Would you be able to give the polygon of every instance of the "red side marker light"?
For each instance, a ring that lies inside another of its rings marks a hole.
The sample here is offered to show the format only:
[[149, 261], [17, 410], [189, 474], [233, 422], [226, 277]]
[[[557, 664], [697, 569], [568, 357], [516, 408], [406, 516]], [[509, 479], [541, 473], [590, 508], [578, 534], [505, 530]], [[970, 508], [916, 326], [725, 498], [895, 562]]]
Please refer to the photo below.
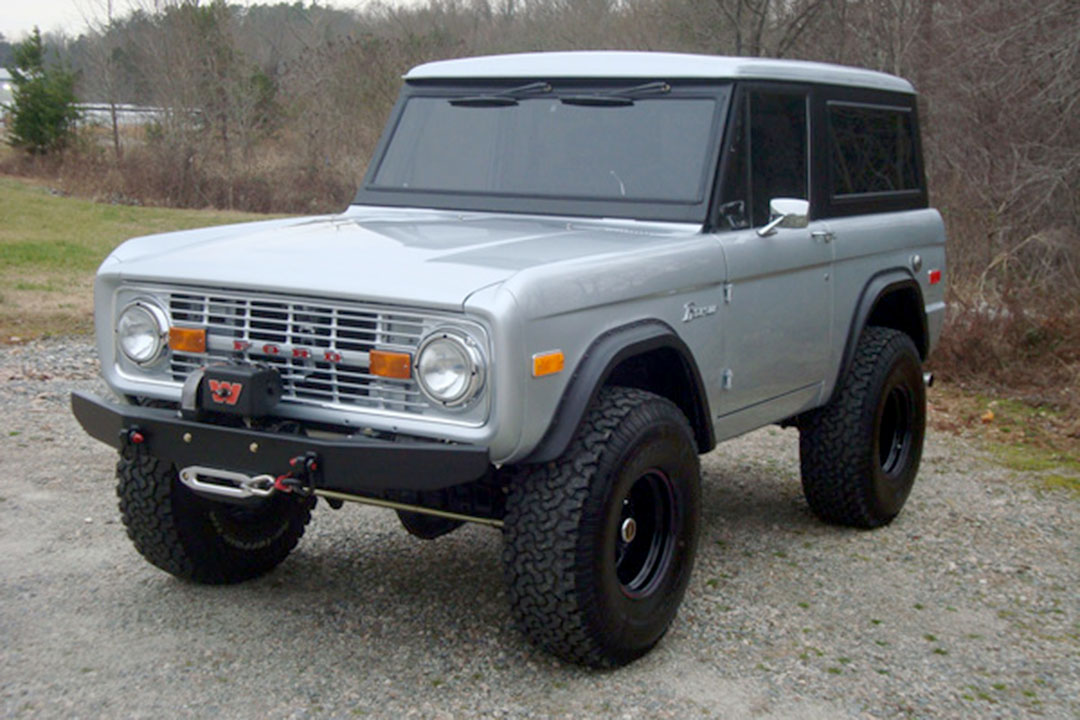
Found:
[[938, 269], [934, 269], [929, 271], [928, 276], [930, 285], [935, 285], [941, 282], [942, 276], [942, 271]]

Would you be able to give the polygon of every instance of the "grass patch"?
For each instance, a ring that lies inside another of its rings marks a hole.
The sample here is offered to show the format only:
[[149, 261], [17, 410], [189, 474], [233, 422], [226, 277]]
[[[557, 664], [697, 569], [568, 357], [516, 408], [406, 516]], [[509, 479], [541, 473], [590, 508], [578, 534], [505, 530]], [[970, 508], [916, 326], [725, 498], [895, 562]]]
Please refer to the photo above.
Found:
[[1080, 461], [1049, 449], [1031, 445], [999, 445], [991, 449], [997, 462], [1007, 468], [1021, 472], [1042, 472], [1061, 469], [1069, 471], [1080, 475]]
[[998, 465], [1019, 473], [1041, 490], [1063, 491], [1080, 498], [1080, 419], [1071, 408], [1026, 403], [1016, 399], [994, 398], [981, 394], [967, 393], [962, 388], [945, 385], [931, 392], [931, 427], [972, 438], [987, 451]]
[[1056, 450], [1034, 445], [1018, 445], [997, 445], [990, 448], [995, 461], [999, 464], [1014, 471], [1028, 474], [1037, 488], [1049, 491], [1064, 491], [1080, 499], [1080, 463], [1075, 455], [1071, 456], [1061, 453]]
[[1064, 490], [1069, 492], [1075, 497], [1080, 498], [1080, 477], [1054, 474], [1048, 474], [1042, 477], [1043, 486], [1047, 489], [1052, 490]]
[[89, 331], [92, 326], [92, 280], [97, 267], [115, 247], [128, 238], [147, 234], [268, 218], [264, 215], [212, 210], [181, 210], [165, 208], [122, 206], [58, 196], [41, 185], [0, 176], [0, 253], [0, 281], [6, 289], [0, 302], [0, 343], [11, 342], [12, 336], [25, 340], [48, 335], [63, 335]]

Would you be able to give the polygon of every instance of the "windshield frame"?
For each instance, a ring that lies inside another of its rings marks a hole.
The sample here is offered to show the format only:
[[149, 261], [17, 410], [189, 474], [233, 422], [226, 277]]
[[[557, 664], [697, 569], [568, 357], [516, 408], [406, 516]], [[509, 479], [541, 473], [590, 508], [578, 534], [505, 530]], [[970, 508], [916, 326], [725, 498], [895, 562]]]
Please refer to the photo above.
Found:
[[[661, 95], [644, 95], [633, 99], [662, 102], [666, 99], [708, 99], [716, 102], [707, 147], [701, 148], [705, 156], [701, 196], [694, 201], [674, 200], [603, 199], [544, 195], [506, 194], [486, 192], [414, 190], [378, 186], [373, 182], [403, 115], [406, 103], [413, 97], [456, 98], [504, 92], [534, 78], [515, 78], [502, 81], [486, 79], [476, 81], [409, 81], [403, 88], [386, 128], [377, 145], [360, 188], [353, 200], [353, 205], [428, 208], [462, 211], [482, 211], [528, 214], [631, 219], [668, 222], [706, 223], [716, 181], [716, 170], [722, 137], [734, 86], [734, 80], [671, 82], [671, 90]], [[554, 89], [540, 97], [548, 98], [595, 93], [614, 93], [657, 80], [653, 78], [634, 79], [621, 78], [589, 80], [549, 80]]]

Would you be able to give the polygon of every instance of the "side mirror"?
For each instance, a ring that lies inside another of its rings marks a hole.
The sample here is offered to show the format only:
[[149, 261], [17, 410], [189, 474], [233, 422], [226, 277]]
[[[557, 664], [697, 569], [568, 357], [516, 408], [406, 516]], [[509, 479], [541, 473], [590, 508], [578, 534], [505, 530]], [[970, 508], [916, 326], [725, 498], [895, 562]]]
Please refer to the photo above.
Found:
[[809, 221], [809, 204], [807, 200], [791, 198], [774, 198], [769, 203], [771, 221], [756, 232], [762, 238], [776, 233], [777, 228], [796, 229], [807, 228]]

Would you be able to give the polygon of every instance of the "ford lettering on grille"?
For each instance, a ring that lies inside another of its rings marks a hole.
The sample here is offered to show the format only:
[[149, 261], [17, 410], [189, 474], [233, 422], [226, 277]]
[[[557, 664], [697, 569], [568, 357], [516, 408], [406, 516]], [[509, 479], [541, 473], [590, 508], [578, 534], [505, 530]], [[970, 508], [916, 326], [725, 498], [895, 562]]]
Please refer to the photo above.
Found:
[[172, 324], [207, 327], [207, 353], [173, 352], [170, 369], [174, 381], [182, 382], [193, 370], [215, 360], [265, 363], [277, 369], [282, 377], [284, 401], [419, 414], [430, 407], [413, 381], [372, 376], [369, 371], [369, 353], [372, 348], [414, 353], [424, 333], [424, 315], [370, 306], [321, 303], [270, 296], [249, 296], [227, 292], [172, 291], [168, 297], [168, 308]]

